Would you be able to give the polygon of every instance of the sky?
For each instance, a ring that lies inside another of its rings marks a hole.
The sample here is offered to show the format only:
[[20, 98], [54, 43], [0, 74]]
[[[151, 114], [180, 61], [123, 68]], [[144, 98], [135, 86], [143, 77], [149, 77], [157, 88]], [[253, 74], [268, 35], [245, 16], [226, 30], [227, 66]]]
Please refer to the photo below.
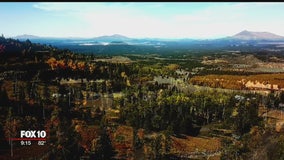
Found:
[[284, 3], [256, 2], [175, 2], [84, 2], [7, 2], [0, 2], [0, 33], [7, 37], [12, 37], [25, 34], [46, 37], [77, 37], [88, 38], [106, 35], [120, 34], [132, 38], [195, 38], [204, 39], [219, 38], [233, 35], [244, 30], [260, 32], [265, 31], [284, 36]]

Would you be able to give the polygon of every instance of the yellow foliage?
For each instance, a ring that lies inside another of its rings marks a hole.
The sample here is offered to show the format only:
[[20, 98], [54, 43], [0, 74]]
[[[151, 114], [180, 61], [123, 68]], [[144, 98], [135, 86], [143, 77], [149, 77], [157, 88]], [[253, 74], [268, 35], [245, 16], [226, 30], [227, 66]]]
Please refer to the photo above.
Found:
[[87, 102], [86, 100], [83, 100], [83, 105], [86, 106]]
[[279, 89], [284, 87], [284, 75], [283, 73], [281, 74], [262, 74], [245, 76], [235, 75], [212, 75], [200, 76], [196, 76], [190, 79], [190, 82], [194, 84], [199, 85], [214, 87], [218, 88], [218, 87], [222, 88], [233, 89], [243, 89], [247, 86], [244, 85], [249, 81], [255, 82], [259, 82], [265, 84], [271, 84], [278, 85]]
[[127, 86], [131, 86], [131, 84], [129, 80], [127, 78], [126, 84]]
[[125, 72], [121, 72], [121, 77], [126, 78], [127, 76]]
[[52, 57], [50, 58], [45, 62], [53, 69], [57, 66], [57, 61], [54, 57]]
[[178, 69], [179, 68], [181, 67], [177, 64], [169, 64], [167, 67], [168, 69], [174, 71]]
[[56, 60], [54, 57], [52, 57], [50, 58], [46, 61], [46, 63], [51, 64], [57, 61]]
[[235, 107], [232, 113], [233, 118], [234, 117], [238, 115], [237, 107], [236, 109]]

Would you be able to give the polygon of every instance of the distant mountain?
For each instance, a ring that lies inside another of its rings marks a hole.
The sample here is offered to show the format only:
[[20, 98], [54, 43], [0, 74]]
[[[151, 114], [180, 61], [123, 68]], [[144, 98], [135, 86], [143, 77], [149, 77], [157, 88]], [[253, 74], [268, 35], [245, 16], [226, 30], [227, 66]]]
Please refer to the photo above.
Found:
[[43, 37], [40, 37], [32, 35], [25, 34], [23, 35], [19, 35], [15, 37], [12, 38], [17, 39], [24, 40], [29, 39], [39, 39]]
[[241, 40], [284, 40], [284, 37], [282, 36], [277, 35], [272, 33], [266, 32], [254, 32], [245, 30], [229, 38]]
[[102, 36], [93, 38], [91, 39], [96, 41], [103, 42], [112, 42], [117, 41], [115, 42], [120, 41], [132, 41], [133, 39], [122, 35], [116, 34], [108, 36]]
[[[254, 50], [252, 51], [266, 50], [270, 49], [271, 50], [284, 51], [284, 47], [281, 48], [282, 44], [284, 44], [284, 37], [267, 32], [253, 32], [245, 30], [235, 35], [222, 38], [214, 39], [192, 39], [186, 38], [176, 39], [154, 38], [130, 38], [119, 34], [109, 35], [91, 38], [61, 37], [42, 37], [31, 35], [23, 35], [14, 37], [14, 39], [18, 39], [21, 41], [26, 41], [26, 39], [30, 39], [31, 42], [34, 43], [46, 44], [48, 46], [54, 46], [60, 49], [68, 49], [77, 53], [92, 54], [114, 54], [129, 53], [133, 54], [138, 53], [159, 53], [164, 54], [171, 53], [175, 52], [180, 53], [191, 51], [198, 51], [225, 50], [234, 50], [239, 51]], [[10, 55], [13, 55], [14, 51], [12, 46]], [[23, 53], [19, 51], [14, 53]]]
[[254, 32], [245, 30], [232, 36], [216, 39], [191, 39], [187, 38], [181, 39], [176, 39], [154, 38], [131, 38], [118, 34], [101, 36], [92, 38], [67, 37], [41, 37], [33, 35], [28, 35], [26, 34], [17, 36], [11, 38], [18, 39], [24, 41], [28, 39], [35, 43], [50, 44], [54, 45], [55, 44], [62, 44], [66, 45], [70, 44], [91, 45], [107, 44], [116, 45], [126, 45], [124, 44], [133, 45], [159, 45], [163, 43], [177, 43], [181, 44], [185, 43], [198, 44], [225, 44], [225, 45], [233, 43], [238, 43], [244, 41], [284, 41], [284, 37], [272, 33], [266, 32]]

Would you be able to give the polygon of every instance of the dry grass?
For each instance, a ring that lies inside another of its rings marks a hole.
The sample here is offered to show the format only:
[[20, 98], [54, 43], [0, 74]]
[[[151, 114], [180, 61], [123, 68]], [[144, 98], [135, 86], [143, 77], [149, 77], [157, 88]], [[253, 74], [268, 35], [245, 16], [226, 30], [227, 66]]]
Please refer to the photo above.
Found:
[[106, 59], [108, 58], [105, 58], [97, 59], [94, 61], [99, 61], [113, 63], [122, 63], [129, 64], [133, 62], [133, 61], [128, 58], [128, 57], [119, 56], [115, 56], [111, 58]]
[[115, 131], [111, 131], [110, 138], [112, 142], [113, 146], [117, 152], [117, 154], [116, 158], [120, 159], [122, 158], [131, 159], [133, 156], [133, 128], [129, 126], [118, 126]]
[[[185, 138], [182, 138], [172, 137], [172, 143], [171, 152], [175, 154], [182, 155], [189, 155], [195, 153], [201, 153], [201, 152], [210, 154], [215, 153], [221, 150], [221, 140], [218, 138], [204, 137], [199, 137], [185, 136]], [[215, 155], [211, 157], [209, 158], [211, 159], [220, 159], [220, 155]]]

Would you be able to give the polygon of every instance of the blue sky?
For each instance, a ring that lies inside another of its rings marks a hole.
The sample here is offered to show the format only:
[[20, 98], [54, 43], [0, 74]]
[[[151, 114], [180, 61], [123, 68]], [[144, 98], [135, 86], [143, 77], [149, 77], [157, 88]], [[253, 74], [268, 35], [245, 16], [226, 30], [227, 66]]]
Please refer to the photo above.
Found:
[[26, 34], [49, 37], [93, 37], [105, 35], [120, 34], [130, 37], [137, 38], [143, 38], [147, 37], [158, 38], [217, 38], [233, 35], [243, 30], [256, 31], [267, 31], [284, 36], [284, 3], [253, 2], [239, 3], [233, 3], [213, 2], [215, 3], [203, 2], [199, 3], [195, 2], [178, 2], [180, 3], [166, 2], [159, 3], [149, 2], [145, 3], [141, 2], [124, 3], [112, 2], [93, 2], [87, 3], [75, 2], [71, 3], [59, 2], [52, 3], [48, 2], [11, 2], [0, 2], [0, 34], [3, 33], [5, 37], [11, 37], [19, 35]]

